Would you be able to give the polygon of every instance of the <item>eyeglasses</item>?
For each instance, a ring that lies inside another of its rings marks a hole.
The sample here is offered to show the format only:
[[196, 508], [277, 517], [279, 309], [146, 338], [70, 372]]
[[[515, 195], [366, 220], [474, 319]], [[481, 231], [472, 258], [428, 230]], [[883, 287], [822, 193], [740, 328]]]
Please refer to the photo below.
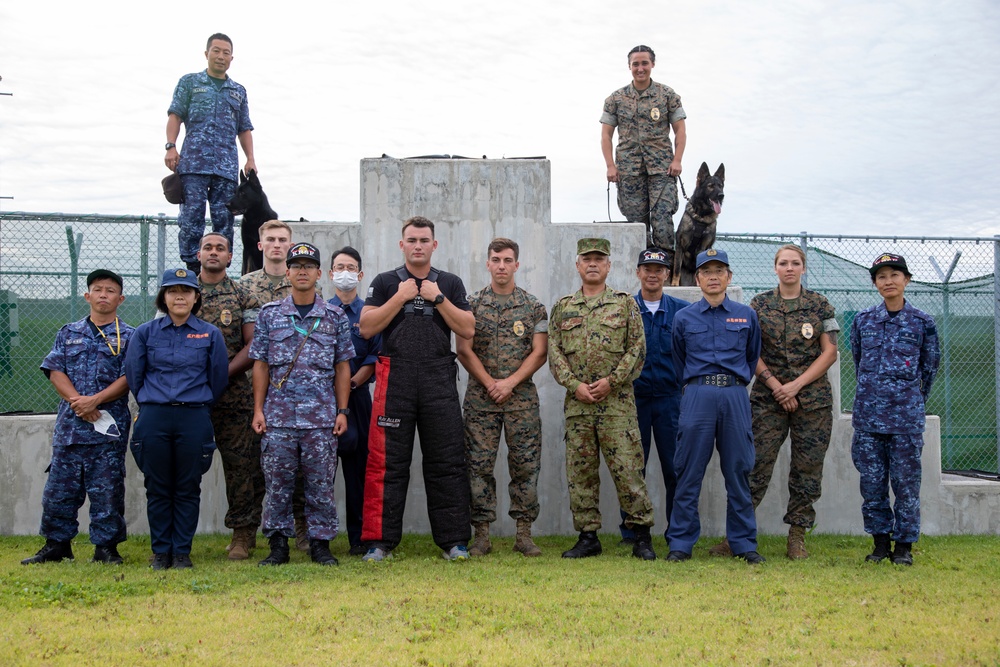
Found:
[[345, 264], [339, 263], [333, 266], [333, 270], [337, 272], [346, 271], [356, 273], [360, 271], [359, 267], [354, 264]]
[[287, 265], [287, 268], [293, 272], [313, 269], [317, 269], [318, 265], [311, 263], [292, 263]]

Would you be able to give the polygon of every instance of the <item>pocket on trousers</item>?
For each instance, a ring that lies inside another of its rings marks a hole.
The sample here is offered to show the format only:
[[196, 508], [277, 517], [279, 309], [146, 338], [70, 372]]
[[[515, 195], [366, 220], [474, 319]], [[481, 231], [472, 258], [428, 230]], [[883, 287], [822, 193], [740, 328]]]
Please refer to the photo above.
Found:
[[210, 469], [216, 448], [216, 443], [212, 441], [202, 445], [201, 466], [201, 472], [203, 475]]
[[145, 474], [143, 455], [143, 444], [141, 440], [133, 439], [129, 447], [132, 453], [134, 459], [139, 470]]

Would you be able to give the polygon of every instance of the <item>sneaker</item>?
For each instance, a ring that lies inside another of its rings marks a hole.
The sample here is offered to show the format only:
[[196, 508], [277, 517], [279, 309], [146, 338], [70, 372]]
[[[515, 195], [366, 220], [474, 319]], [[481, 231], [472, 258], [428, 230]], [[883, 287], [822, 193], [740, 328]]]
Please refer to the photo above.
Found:
[[392, 552], [383, 549], [379, 547], [371, 547], [362, 558], [362, 562], [379, 562], [392, 559]]
[[172, 565], [172, 558], [170, 553], [154, 553], [150, 568], [156, 571], [169, 569]]
[[468, 548], [464, 545], [456, 545], [446, 552], [441, 552], [444, 559], [451, 561], [460, 561], [470, 559]]
[[765, 558], [756, 551], [749, 551], [739, 554], [735, 554], [735, 558], [741, 559], [749, 564], [754, 565], [765, 563]]
[[189, 569], [194, 567], [189, 554], [174, 554], [172, 561], [172, 567], [175, 569]]

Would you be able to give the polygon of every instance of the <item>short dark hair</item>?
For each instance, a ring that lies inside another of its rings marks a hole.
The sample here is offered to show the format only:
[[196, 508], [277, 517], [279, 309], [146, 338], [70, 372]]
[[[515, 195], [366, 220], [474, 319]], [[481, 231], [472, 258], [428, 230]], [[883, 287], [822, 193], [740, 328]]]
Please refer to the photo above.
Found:
[[629, 51], [627, 58], [627, 62], [631, 63], [631, 57], [634, 53], [647, 52], [650, 54], [650, 58], [651, 62], [655, 64], [655, 54], [652, 48], [641, 44], [634, 47]]
[[409, 226], [414, 226], [420, 228], [429, 228], [434, 238], [434, 223], [425, 217], [421, 216], [413, 216], [405, 221], [400, 232], [405, 234], [405, 229]]
[[205, 239], [211, 236], [216, 236], [220, 237], [226, 241], [227, 248], [231, 253], [232, 251], [231, 245], [228, 238], [220, 232], [211, 231], [204, 234], [201, 238], [199, 242], [199, 249], [204, 243]]
[[206, 43], [206, 51], [210, 50], [212, 41], [217, 40], [225, 41], [229, 43], [232, 50], [233, 46], [233, 41], [225, 34], [221, 33], [213, 33], [208, 39]]
[[507, 249], [513, 250], [516, 262], [519, 258], [519, 247], [517, 243], [510, 239], [502, 237], [498, 237], [493, 239], [488, 246], [488, 256], [490, 252], [497, 253]]
[[333, 252], [331, 256], [331, 269], [332, 271], [334, 261], [338, 255], [345, 254], [351, 257], [357, 262], [359, 271], [362, 271], [362, 260], [359, 252], [354, 248], [350, 246], [345, 246]]
[[185, 285], [173, 285], [171, 286], [161, 287], [157, 293], [155, 300], [155, 305], [157, 309], [165, 314], [169, 314], [165, 302], [165, 292], [171, 287], [176, 286], [185, 287], [196, 292], [197, 297], [191, 311], [191, 315], [197, 315], [200, 309], [202, 301], [201, 293], [200, 291]]

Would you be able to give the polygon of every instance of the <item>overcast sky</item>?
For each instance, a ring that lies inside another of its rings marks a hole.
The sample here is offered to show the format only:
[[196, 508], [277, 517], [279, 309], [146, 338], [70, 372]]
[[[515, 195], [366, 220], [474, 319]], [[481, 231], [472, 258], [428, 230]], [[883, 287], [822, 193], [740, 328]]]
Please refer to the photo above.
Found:
[[606, 220], [606, 184], [598, 121], [605, 96], [630, 81], [625, 54], [640, 42], [658, 52], [653, 78], [676, 89], [688, 114], [683, 177], [690, 193], [700, 162], [726, 163], [727, 195], [719, 228], [728, 231], [958, 235], [1000, 235], [1000, 1], [684, 2], [418, 2], [318, 3], [276, 2], [9, 2], [0, 4], [0, 92], [14, 93], [0, 98], [0, 196], [3, 211], [177, 215], [160, 192], [166, 110], [179, 76], [205, 68], [205, 38], [218, 30], [233, 37], [235, 57], [229, 74], [248, 89], [257, 165], [271, 203], [283, 219], [359, 221], [359, 159], [387, 154], [398, 157], [437, 153], [471, 156], [548, 156], [552, 166], [552, 220], [559, 222]]

